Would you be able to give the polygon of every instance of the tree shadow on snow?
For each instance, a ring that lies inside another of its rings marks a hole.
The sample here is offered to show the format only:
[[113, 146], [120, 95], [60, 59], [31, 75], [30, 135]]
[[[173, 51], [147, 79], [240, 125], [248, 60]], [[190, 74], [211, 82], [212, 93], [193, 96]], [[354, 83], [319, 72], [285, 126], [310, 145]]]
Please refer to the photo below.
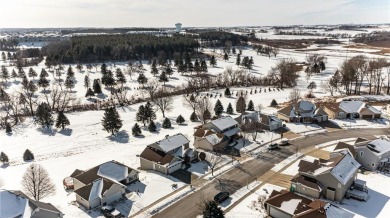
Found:
[[41, 133], [45, 135], [52, 136], [56, 135], [57, 131], [57, 130], [49, 128], [41, 127], [40, 126], [37, 130], [41, 132]]
[[114, 141], [120, 143], [128, 143], [129, 141], [129, 137], [130, 137], [126, 130], [121, 130], [123, 131], [120, 131], [115, 135], [108, 136], [108, 138], [112, 141]]
[[66, 136], [71, 136], [73, 131], [72, 129], [64, 129], [57, 132], [59, 133]]

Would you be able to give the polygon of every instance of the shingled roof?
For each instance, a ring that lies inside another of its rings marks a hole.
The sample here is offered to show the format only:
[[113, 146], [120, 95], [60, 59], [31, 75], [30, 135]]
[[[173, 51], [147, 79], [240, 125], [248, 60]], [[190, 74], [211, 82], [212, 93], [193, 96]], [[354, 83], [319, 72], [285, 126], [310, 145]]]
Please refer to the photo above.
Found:
[[150, 161], [158, 163], [161, 165], [169, 164], [174, 158], [174, 156], [165, 153], [149, 147], [146, 147], [142, 153], [141, 153], [140, 157]]

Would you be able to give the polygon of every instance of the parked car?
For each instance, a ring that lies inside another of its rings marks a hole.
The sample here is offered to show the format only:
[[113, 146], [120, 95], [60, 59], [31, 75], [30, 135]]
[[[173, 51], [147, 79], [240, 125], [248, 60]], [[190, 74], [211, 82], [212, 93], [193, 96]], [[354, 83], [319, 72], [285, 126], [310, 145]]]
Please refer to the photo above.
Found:
[[103, 206], [101, 207], [101, 211], [104, 215], [104, 213], [110, 213], [115, 210], [115, 208], [111, 206], [105, 205], [107, 206]]
[[230, 194], [227, 192], [219, 192], [218, 194], [214, 196], [214, 201], [219, 202], [217, 203], [222, 203], [224, 201], [229, 198]]
[[268, 150], [275, 150], [280, 149], [278, 144], [276, 143], [272, 143], [274, 144], [270, 144], [268, 148]]
[[286, 138], [282, 138], [279, 144], [281, 146], [285, 146], [289, 144], [289, 140]]
[[101, 207], [101, 212], [103, 213], [104, 217], [109, 218], [118, 218], [123, 217], [121, 213], [113, 207], [111, 206], [106, 205], [106, 206]]

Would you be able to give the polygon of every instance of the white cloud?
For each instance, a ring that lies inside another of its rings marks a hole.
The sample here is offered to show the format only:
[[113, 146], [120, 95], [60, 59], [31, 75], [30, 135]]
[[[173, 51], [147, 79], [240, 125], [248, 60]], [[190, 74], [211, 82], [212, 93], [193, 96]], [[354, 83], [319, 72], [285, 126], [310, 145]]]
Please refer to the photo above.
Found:
[[177, 22], [181, 22], [186, 26], [228, 26], [305, 24], [348, 23], [378, 23], [390, 22], [389, 12], [390, 8], [389, 1], [371, 0], [373, 6], [378, 6], [374, 11], [361, 0], [301, 0], [297, 1], [285, 0], [204, 0], [0, 0], [2, 11], [0, 15], [0, 27], [78, 27], [82, 26], [97, 27], [115, 27], [148, 26], [152, 27], [171, 26]]

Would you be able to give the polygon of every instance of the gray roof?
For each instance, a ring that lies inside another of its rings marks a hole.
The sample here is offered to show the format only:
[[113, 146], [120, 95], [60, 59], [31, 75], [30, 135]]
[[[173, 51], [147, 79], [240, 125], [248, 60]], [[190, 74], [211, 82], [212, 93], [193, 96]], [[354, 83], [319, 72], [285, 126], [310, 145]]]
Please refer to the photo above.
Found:
[[233, 126], [238, 125], [238, 122], [231, 117], [229, 116], [225, 116], [227, 117], [222, 117], [218, 119], [217, 119], [210, 122], [215, 126], [221, 131], [223, 131], [223, 130]]
[[234, 128], [225, 132], [221, 133], [224, 134], [226, 136], [230, 137], [240, 132], [240, 130], [237, 126], [236, 128]]
[[359, 168], [361, 166], [351, 155], [347, 154], [348, 155], [345, 155], [343, 159], [335, 166], [333, 168], [330, 173], [344, 185], [352, 178]]
[[359, 112], [363, 106], [364, 108], [365, 103], [361, 101], [344, 101], [340, 102], [339, 108], [346, 112], [347, 113], [359, 113]]
[[390, 141], [389, 141], [385, 139], [377, 139], [368, 143], [367, 146], [373, 153], [374, 154], [378, 156], [382, 154], [390, 151]]
[[168, 152], [173, 150], [184, 145], [189, 143], [189, 140], [182, 134], [180, 133], [175, 135], [167, 137], [167, 138], [157, 142], [154, 144], [148, 146], [151, 147], [152, 147], [164, 152]]

